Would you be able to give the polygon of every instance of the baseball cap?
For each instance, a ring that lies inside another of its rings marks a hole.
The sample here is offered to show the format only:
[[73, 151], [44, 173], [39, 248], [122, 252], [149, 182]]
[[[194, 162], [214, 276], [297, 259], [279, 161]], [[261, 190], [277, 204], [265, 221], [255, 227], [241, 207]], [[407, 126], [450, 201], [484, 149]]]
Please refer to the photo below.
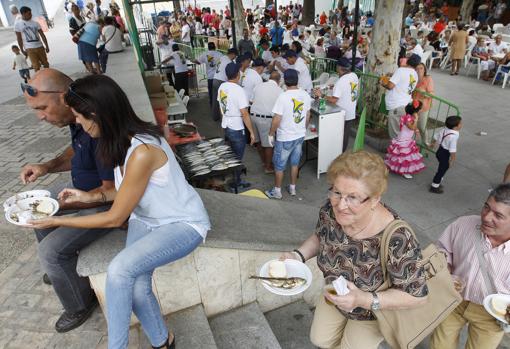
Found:
[[236, 78], [240, 70], [240, 65], [237, 63], [232, 62], [226, 65], [225, 72], [229, 80]]
[[414, 67], [419, 66], [417, 65], [421, 62], [421, 58], [420, 56], [416, 54], [412, 54], [407, 60], [407, 65]]
[[298, 72], [294, 69], [286, 69], [284, 73], [284, 81], [287, 86], [294, 86], [298, 84], [298, 81], [299, 77]]
[[235, 54], [237, 57], [238, 53], [238, 50], [235, 48], [229, 48], [227, 52], [227, 54]]
[[252, 66], [255, 67], [263, 66], [265, 67], [266, 65], [264, 61], [260, 58], [256, 58], [253, 62]]
[[344, 57], [341, 57], [337, 60], [336, 65], [346, 69], [351, 68], [351, 61], [348, 59]]
[[297, 53], [295, 51], [291, 50], [287, 50], [283, 56], [283, 58], [286, 58], [297, 57]]

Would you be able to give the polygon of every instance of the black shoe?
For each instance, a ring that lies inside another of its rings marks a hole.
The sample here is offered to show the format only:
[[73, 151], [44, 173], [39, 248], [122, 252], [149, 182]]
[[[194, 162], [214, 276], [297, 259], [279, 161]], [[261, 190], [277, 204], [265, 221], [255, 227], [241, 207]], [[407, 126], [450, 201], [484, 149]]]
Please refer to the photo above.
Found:
[[55, 328], [57, 332], [62, 333], [70, 331], [78, 327], [84, 323], [92, 314], [95, 309], [98, 305], [97, 297], [94, 297], [94, 299], [87, 309], [74, 313], [71, 313], [66, 311], [62, 314], [55, 324]]
[[431, 186], [429, 190], [429, 192], [437, 194], [442, 194], [444, 191], [442, 187], [441, 186], [436, 188]]
[[42, 278], [43, 283], [47, 285], [52, 285], [52, 283], [48, 275], [45, 273]]
[[174, 337], [171, 343], [170, 344], [167, 337], [167, 341], [161, 346], [156, 347], [152, 346], [153, 349], [175, 349], [175, 334]]

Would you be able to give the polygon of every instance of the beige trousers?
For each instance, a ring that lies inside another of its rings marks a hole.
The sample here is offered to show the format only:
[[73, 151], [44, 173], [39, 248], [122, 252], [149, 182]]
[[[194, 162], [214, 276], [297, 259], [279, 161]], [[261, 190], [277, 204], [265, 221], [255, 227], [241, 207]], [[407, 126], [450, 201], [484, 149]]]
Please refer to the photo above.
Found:
[[432, 335], [430, 345], [430, 349], [454, 349], [458, 348], [459, 338], [460, 333], [463, 327], [468, 323], [468, 338], [465, 349], [496, 349], [501, 341], [504, 333], [495, 320], [491, 315], [487, 313], [483, 306], [467, 301], [463, 301], [435, 330]]
[[347, 319], [333, 306], [326, 303], [323, 296], [320, 299], [316, 306], [314, 317], [311, 329], [310, 338], [314, 345], [321, 348], [342, 349], [377, 349], [379, 345], [384, 339], [380, 331], [376, 321], [360, 321]]

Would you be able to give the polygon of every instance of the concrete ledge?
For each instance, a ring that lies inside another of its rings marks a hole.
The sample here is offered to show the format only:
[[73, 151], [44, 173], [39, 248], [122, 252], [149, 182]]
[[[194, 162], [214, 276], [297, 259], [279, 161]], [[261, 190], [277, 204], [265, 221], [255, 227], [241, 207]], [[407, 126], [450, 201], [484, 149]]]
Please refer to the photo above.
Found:
[[[197, 189], [210, 216], [212, 227], [206, 240], [205, 247], [256, 251], [287, 251], [296, 248], [314, 231], [318, 216], [319, 208], [311, 206], [291, 203], [283, 201], [261, 199], [207, 190]], [[83, 276], [88, 276], [106, 272], [109, 262], [125, 247], [126, 231], [116, 230], [91, 244], [80, 252], [77, 268], [78, 273]]]

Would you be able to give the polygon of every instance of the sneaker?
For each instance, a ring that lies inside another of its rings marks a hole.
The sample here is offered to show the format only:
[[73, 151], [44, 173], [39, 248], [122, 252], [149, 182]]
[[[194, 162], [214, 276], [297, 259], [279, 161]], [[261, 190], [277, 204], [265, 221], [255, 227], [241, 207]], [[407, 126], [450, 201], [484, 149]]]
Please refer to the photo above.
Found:
[[406, 179], [411, 179], [414, 177], [410, 174], [403, 174], [402, 176]]
[[280, 191], [280, 193], [276, 192], [275, 188], [273, 188], [270, 190], [265, 191], [266, 196], [268, 196], [268, 198], [277, 199], [282, 199], [282, 195]]
[[429, 192], [437, 194], [442, 194], [444, 191], [442, 187], [433, 187], [431, 186], [429, 190]]
[[287, 188], [288, 193], [292, 196], [296, 196], [296, 191], [295, 186], [293, 190], [290, 185], [287, 185], [286, 190]]

